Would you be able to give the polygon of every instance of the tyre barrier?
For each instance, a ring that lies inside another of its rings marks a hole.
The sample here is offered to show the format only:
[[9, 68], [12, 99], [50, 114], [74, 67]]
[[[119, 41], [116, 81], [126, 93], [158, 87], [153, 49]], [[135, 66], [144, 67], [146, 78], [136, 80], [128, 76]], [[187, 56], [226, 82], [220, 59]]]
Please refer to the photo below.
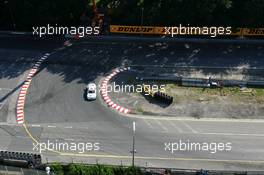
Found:
[[101, 83], [101, 89], [100, 87], [101, 95], [102, 98], [108, 106], [109, 107], [110, 107], [121, 113], [126, 113], [124, 114], [131, 113], [131, 110], [121, 106], [112, 101], [108, 95], [107, 87], [109, 82], [113, 77], [122, 72], [130, 70], [130, 67], [126, 68], [118, 68], [113, 71], [112, 72], [112, 73], [105, 78], [103, 80]]
[[151, 90], [148, 86], [144, 85], [143, 86], [144, 87], [143, 89], [146, 95], [147, 94], [148, 94], [155, 99], [160, 101], [164, 103], [169, 105], [170, 104], [173, 102], [173, 97], [168, 95], [164, 93], [159, 91], [155, 92]]
[[32, 168], [38, 167], [42, 165], [41, 156], [42, 155], [30, 153], [17, 152], [1, 151], [0, 152], [0, 161], [7, 164], [9, 163], [26, 164], [27, 167]]
[[154, 93], [154, 98], [166, 104], [171, 104], [173, 101], [173, 97], [166, 94], [162, 92], [159, 91]]

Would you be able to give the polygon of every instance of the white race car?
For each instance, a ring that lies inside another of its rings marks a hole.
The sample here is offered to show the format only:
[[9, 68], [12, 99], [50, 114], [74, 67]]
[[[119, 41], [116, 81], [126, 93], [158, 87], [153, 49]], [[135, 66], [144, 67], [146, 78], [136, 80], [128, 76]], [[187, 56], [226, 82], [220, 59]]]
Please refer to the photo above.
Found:
[[89, 83], [87, 86], [87, 100], [95, 100], [96, 98], [96, 84], [94, 83]]

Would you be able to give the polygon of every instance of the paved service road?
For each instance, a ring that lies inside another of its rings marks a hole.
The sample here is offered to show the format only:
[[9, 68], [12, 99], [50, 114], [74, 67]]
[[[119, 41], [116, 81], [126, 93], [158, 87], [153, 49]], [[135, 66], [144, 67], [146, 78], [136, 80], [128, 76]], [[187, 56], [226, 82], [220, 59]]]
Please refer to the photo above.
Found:
[[[131, 128], [133, 120], [137, 122], [136, 141], [136, 164], [141, 165], [186, 168], [228, 169], [251, 170], [263, 170], [264, 156], [263, 148], [264, 136], [263, 122], [250, 122], [212, 121], [178, 120], [162, 118], [141, 118], [122, 116], [109, 110], [100, 99], [90, 102], [86, 101], [84, 97], [84, 90], [87, 83], [91, 81], [98, 82], [102, 76], [113, 68], [126, 64], [159, 65], [219, 66], [228, 66], [233, 67], [244, 65], [262, 68], [264, 64], [263, 53], [264, 44], [207, 43], [175, 42], [166, 43], [111, 41], [94, 40], [76, 43], [72, 46], [55, 52], [43, 63], [39, 71], [32, 80], [26, 100], [25, 109], [25, 118], [29, 131], [35, 139], [45, 142], [49, 140], [55, 142], [100, 142], [100, 150], [78, 155], [71, 152], [60, 155], [53, 152], [46, 152], [42, 154], [50, 161], [63, 161], [70, 162], [75, 161], [93, 163], [97, 161], [115, 164], [131, 164], [131, 159], [132, 137], [133, 133]], [[215, 142], [232, 143], [232, 151], [212, 153], [204, 151], [175, 151], [173, 154], [165, 149], [164, 143], [180, 141], [178, 140], [194, 142]], [[23, 137], [26, 138], [22, 144], [15, 142], [20, 132], [24, 128], [19, 128], [15, 135], [1, 130], [0, 138], [7, 139], [7, 143], [11, 143], [9, 139], [13, 139], [15, 144], [3, 145], [10, 150], [18, 150], [32, 151], [28, 134], [24, 131]], [[16, 126], [4, 126], [9, 130], [14, 131]]]

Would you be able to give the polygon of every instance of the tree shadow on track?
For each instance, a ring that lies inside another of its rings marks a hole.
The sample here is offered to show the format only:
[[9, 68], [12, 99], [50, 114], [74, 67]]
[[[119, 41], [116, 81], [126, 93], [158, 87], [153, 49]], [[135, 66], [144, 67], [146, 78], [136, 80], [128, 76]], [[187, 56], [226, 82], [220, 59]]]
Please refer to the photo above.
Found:
[[4, 101], [20, 88], [24, 84], [24, 80], [20, 83], [20, 76], [24, 74], [28, 70], [32, 67], [35, 62], [39, 59], [47, 52], [53, 51], [52, 50], [62, 44], [64, 39], [60, 38], [36, 38], [31, 36], [17, 35], [1, 35], [0, 38], [0, 88], [5, 87], [11, 90], [0, 98], [0, 103], [4, 102]]
[[[80, 83], [87, 83], [94, 80], [98, 76], [102, 75], [121, 65], [134, 65], [185, 66], [196, 66], [219, 67], [227, 67], [219, 70], [223, 75], [231, 73], [228, 67], [236, 67], [242, 66], [253, 67], [260, 67], [264, 68], [264, 44], [259, 43], [255, 44], [235, 43], [226, 44], [220, 43], [209, 43], [203, 42], [199, 43], [181, 42], [157, 42], [131, 41], [107, 41], [94, 39], [93, 41], [83, 42], [78, 42], [72, 46], [52, 54], [41, 66], [41, 70], [46, 68], [48, 72], [61, 76], [66, 83], [76, 80]], [[6, 78], [8, 79], [17, 77], [25, 71], [45, 53], [53, 51], [56, 48], [62, 47], [64, 39], [38, 39], [30, 37], [21, 37], [15, 38], [3, 37], [0, 43], [0, 66], [2, 66], [0, 74], [0, 78]], [[203, 74], [215, 74], [218, 70], [211, 68], [201, 70]]]
[[[258, 72], [264, 73], [264, 44], [244, 44], [238, 43], [234, 44], [212, 43], [172, 43], [126, 42], [119, 42], [121, 43], [111, 42], [96, 41], [94, 42], [78, 43], [55, 54], [50, 56], [44, 63], [50, 73], [58, 74], [63, 77], [65, 82], [70, 82], [76, 79], [81, 83], [86, 83], [89, 81], [93, 81], [96, 76], [105, 74], [114, 68], [123, 65], [143, 65], [147, 67], [152, 65], [165, 66], [177, 66], [206, 67], [197, 71], [203, 74], [208, 75], [213, 74], [230, 75], [230, 72], [233, 67], [260, 68], [262, 69], [259, 71], [247, 71], [241, 72], [246, 74], [249, 72], [253, 75], [264, 76]], [[52, 67], [49, 65], [55, 65]]]
[[27, 70], [42, 56], [47, 52], [51, 51], [55, 48], [61, 46], [64, 39], [58, 38], [37, 38], [30, 36], [20, 36], [14, 35], [16, 36], [0, 36], [0, 79], [9, 79], [16, 78], [21, 75]]

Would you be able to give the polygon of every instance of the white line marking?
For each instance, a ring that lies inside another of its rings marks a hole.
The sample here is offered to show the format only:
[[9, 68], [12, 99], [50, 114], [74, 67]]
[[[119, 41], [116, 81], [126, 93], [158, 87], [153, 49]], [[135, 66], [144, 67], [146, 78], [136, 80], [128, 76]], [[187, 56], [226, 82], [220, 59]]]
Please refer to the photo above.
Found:
[[20, 100], [19, 98], [18, 103], [24, 103], [24, 100]]
[[67, 138], [69, 139], [65, 139], [63, 140], [70, 141], [74, 141], [74, 139]]
[[63, 128], [71, 129], [74, 127], [71, 126], [67, 126]]
[[26, 100], [21, 100], [16, 103], [18, 103], [17, 106], [24, 106], [24, 101]]
[[17, 109], [23, 109], [24, 107], [24, 103], [21, 103], [17, 104]]
[[19, 113], [23, 113], [25, 111], [22, 109], [17, 109], [17, 115]]
[[107, 100], [110, 98], [107, 96], [106, 96], [102, 99]]
[[182, 129], [175, 125], [176, 124], [172, 122], [168, 122], [169, 124], [173, 126], [173, 128], [175, 128], [179, 133], [183, 133]]
[[101, 96], [106, 97], [107, 97], [107, 94], [104, 94]]
[[160, 121], [156, 120], [155, 120], [158, 125], [166, 132], [168, 132], [168, 130]]
[[18, 138], [28, 138], [30, 137], [22, 136], [15, 136]]
[[118, 110], [121, 112], [123, 112], [124, 108], [122, 107]]
[[151, 123], [144, 119], [143, 121], [152, 129], [154, 128], [151, 124]]
[[35, 71], [36, 73], [37, 69], [31, 69], [31, 71]]
[[18, 100], [21, 102], [20, 100], [24, 101], [25, 99], [25, 97], [21, 96], [19, 96]]
[[13, 89], [9, 88], [0, 88], [0, 90], [4, 90], [9, 91]]
[[88, 129], [88, 127], [78, 127], [81, 129]]
[[56, 126], [50, 125], [48, 125], [48, 128], [56, 128]]
[[183, 125], [194, 133], [199, 133], [194, 129], [188, 124], [183, 121], [180, 122], [183, 124]]
[[207, 135], [217, 135], [232, 136], [253, 136], [260, 137], [264, 137], [264, 134], [255, 134], [241, 133], [200, 133], [198, 134]]
[[24, 101], [22, 102], [18, 102], [17, 106], [19, 107], [23, 107], [24, 105]]
[[104, 90], [104, 92], [107, 88], [107, 83], [102, 83], [101, 90]]
[[[150, 120], [171, 121], [184, 121], [201, 122], [224, 122], [243, 123], [264, 123], [264, 119], [237, 119], [219, 118], [202, 118], [198, 119], [190, 117], [186, 117], [184, 116], [177, 118], [162, 116], [164, 117], [160, 117], [148, 115], [142, 116], [144, 115], [141, 115], [129, 114], [125, 116], [131, 118], [143, 119]], [[259, 116], [260, 118], [264, 116]], [[247, 116], [250, 117], [252, 116]]]
[[30, 126], [35, 127], [40, 127], [42, 126], [33, 124]]

